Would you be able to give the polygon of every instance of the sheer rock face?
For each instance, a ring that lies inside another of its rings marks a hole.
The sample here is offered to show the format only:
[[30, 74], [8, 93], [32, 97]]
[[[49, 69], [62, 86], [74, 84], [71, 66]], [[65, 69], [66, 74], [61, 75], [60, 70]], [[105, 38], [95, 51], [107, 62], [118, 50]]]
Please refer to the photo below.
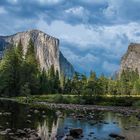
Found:
[[34, 44], [34, 48], [36, 56], [37, 61], [38, 60], [40, 67], [41, 70], [44, 69], [47, 71], [51, 66], [52, 65], [54, 65], [55, 70], [57, 70], [61, 73], [63, 73], [68, 76], [71, 77], [74, 73], [74, 69], [73, 67], [62, 54], [59, 49], [59, 40], [44, 33], [44, 32], [37, 30], [28, 30], [30, 31], [22, 32], [9, 36], [0, 36], [0, 56], [2, 59], [3, 54], [3, 51], [12, 44], [14, 44], [16, 47], [19, 42], [21, 39], [21, 41], [23, 48], [23, 52], [25, 55], [27, 51], [27, 47], [30, 39], [32, 39], [32, 40]]
[[137, 69], [140, 75], [140, 44], [133, 43], [132, 42], [129, 46], [127, 51], [123, 57], [122, 57], [120, 69], [119, 73], [121, 74], [123, 70], [129, 69], [135, 71]]

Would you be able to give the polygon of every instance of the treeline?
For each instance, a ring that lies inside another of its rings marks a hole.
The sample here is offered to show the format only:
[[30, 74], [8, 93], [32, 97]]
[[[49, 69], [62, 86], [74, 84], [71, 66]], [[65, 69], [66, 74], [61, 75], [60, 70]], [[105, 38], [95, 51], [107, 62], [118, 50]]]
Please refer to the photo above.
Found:
[[90, 76], [88, 77], [82, 74], [76, 73], [72, 79], [67, 79], [64, 85], [65, 85], [63, 89], [64, 89], [63, 91], [64, 93], [68, 93], [80, 95], [80, 94], [85, 95], [97, 96], [104, 95], [140, 95], [140, 79], [139, 74], [137, 69], [134, 71], [133, 71], [129, 69], [122, 71], [122, 73], [115, 78], [109, 78], [102, 75], [98, 77], [95, 72], [90, 71]]
[[44, 70], [40, 71], [39, 64], [36, 58], [34, 46], [32, 41], [30, 40], [28, 45], [26, 54], [24, 54], [23, 45], [22, 47], [21, 40], [19, 43], [16, 47], [14, 46], [9, 47], [6, 51], [4, 56], [0, 63], [0, 96], [24, 96], [42, 94], [54, 94], [58, 93], [63, 94], [88, 95], [92, 96], [92, 95], [96, 96], [101, 95], [111, 94], [112, 95], [125, 95], [140, 94], [140, 78], [138, 72], [138, 70], [132, 71], [129, 69], [123, 71], [119, 78], [114, 79], [112, 78], [108, 78], [103, 75], [97, 77], [95, 72], [90, 71], [90, 75], [88, 78], [85, 74], [80, 74], [76, 72], [72, 78], [68, 78], [63, 74], [58, 74], [60, 73], [56, 70], [55, 70], [53, 64], [51, 67], [47, 72]]

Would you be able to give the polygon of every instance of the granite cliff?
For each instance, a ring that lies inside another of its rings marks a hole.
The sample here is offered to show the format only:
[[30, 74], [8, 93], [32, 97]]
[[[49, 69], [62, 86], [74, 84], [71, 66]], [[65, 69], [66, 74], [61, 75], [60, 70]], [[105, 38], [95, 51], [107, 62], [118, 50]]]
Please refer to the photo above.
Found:
[[57, 70], [61, 73], [63, 73], [68, 76], [71, 77], [74, 73], [74, 69], [73, 67], [67, 60], [63, 55], [59, 49], [59, 40], [41, 31], [37, 30], [28, 30], [30, 31], [20, 32], [13, 35], [7, 36], [0, 36], [0, 58], [2, 58], [5, 49], [13, 44], [16, 46], [19, 43], [20, 39], [23, 47], [23, 52], [25, 55], [27, 51], [27, 47], [30, 39], [33, 40], [36, 57], [37, 61], [38, 60], [40, 67], [41, 70], [44, 69], [47, 71], [51, 66], [52, 65], [54, 65], [55, 70]]
[[127, 51], [122, 58], [121, 61], [120, 69], [119, 74], [121, 74], [123, 70], [129, 69], [135, 71], [137, 69], [140, 75], [140, 44], [136, 43], [132, 43], [128, 46], [128, 50]]

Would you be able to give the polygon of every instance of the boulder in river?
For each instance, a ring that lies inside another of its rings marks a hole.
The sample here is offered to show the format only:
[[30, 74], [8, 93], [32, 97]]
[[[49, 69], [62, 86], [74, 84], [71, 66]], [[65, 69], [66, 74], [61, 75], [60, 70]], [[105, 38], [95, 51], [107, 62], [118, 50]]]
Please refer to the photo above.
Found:
[[71, 136], [65, 136], [67, 137], [63, 140], [73, 140], [75, 139]]
[[74, 129], [70, 129], [70, 136], [74, 137], [75, 138], [81, 136], [83, 134], [83, 130], [80, 128], [72, 128]]
[[110, 133], [109, 136], [113, 138], [125, 139], [125, 137], [121, 135], [114, 133]]
[[2, 131], [1, 130], [0, 135], [6, 135], [8, 133], [6, 131]]
[[38, 110], [34, 110], [34, 113], [37, 114], [40, 112]]

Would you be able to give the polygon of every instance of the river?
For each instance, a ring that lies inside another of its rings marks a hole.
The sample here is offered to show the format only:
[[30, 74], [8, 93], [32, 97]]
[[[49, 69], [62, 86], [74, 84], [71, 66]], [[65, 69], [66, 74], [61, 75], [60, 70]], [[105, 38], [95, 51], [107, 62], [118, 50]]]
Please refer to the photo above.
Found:
[[82, 112], [68, 111], [45, 108], [39, 108], [31, 107], [27, 105], [23, 105], [15, 102], [1, 100], [0, 103], [0, 140], [11, 140], [15, 138], [16, 139], [14, 136], [10, 136], [15, 134], [11, 133], [9, 134], [7, 133], [3, 133], [6, 129], [10, 129], [14, 132], [18, 129], [22, 130], [26, 128], [30, 128], [37, 131], [38, 135], [40, 136], [42, 140], [59, 140], [63, 139], [64, 136], [69, 133], [69, 130], [73, 128], [79, 128], [83, 129], [83, 132], [82, 137], [77, 138], [77, 140], [115, 140], [108, 135], [112, 133], [118, 134], [125, 137], [126, 140], [140, 140], [140, 121], [134, 116], [129, 116], [125, 117], [121, 114], [108, 111], [102, 112], [104, 111], [85, 112], [88, 113], [82, 116]]

